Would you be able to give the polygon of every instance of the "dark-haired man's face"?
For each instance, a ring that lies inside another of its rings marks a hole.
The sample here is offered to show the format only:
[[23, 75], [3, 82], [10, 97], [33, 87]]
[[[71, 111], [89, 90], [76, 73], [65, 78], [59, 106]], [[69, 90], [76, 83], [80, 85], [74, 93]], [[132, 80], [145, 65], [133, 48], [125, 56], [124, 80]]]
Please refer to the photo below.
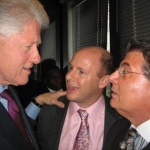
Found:
[[145, 61], [141, 52], [136, 51], [134, 52], [128, 52], [126, 56], [122, 62], [121, 63], [119, 69], [109, 76], [109, 80], [112, 84], [111, 92], [112, 90], [111, 106], [114, 108], [123, 116], [129, 119], [133, 118], [138, 120], [144, 116], [148, 111], [150, 107], [150, 82], [144, 74], [143, 70], [142, 72], [142, 67], [145, 62]]

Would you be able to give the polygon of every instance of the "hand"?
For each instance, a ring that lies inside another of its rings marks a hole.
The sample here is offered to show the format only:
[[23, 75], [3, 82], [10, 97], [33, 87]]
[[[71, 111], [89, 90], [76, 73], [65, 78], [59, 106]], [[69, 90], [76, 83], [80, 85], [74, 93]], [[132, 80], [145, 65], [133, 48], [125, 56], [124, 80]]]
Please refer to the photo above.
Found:
[[42, 94], [36, 97], [35, 100], [38, 104], [42, 105], [45, 104], [52, 105], [56, 105], [60, 107], [60, 108], [64, 108], [65, 106], [63, 103], [58, 100], [60, 98], [58, 97], [65, 96], [66, 95], [66, 91], [58, 91], [56, 92], [50, 92]]

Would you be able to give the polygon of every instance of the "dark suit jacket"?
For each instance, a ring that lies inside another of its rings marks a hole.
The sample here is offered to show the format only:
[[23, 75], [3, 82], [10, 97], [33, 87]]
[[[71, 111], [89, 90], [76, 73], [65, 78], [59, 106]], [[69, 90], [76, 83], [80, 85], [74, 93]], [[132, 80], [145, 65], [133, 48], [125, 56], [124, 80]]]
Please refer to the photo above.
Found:
[[[25, 142], [21, 134], [19, 129], [18, 129], [16, 125], [10, 116], [7, 111], [0, 102], [0, 150], [30, 150], [30, 149]], [[34, 132], [30, 123], [20, 102], [17, 94], [11, 85], [9, 88], [13, 96], [17, 102], [21, 110], [24, 123], [30, 137], [35, 150], [39, 150], [39, 149], [35, 136]]]
[[26, 108], [32, 100], [33, 98], [38, 96], [39, 95], [44, 93], [49, 92], [49, 91], [46, 85], [43, 83], [37, 80], [31, 79], [29, 79], [28, 83], [24, 85], [16, 86], [13, 87], [16, 89], [16, 90], [20, 98], [20, 100], [22, 104], [23, 107]]
[[[39, 117], [38, 123], [37, 134], [40, 145], [42, 150], [58, 150], [59, 143], [63, 126], [67, 111], [69, 102], [65, 97], [62, 101], [65, 103], [65, 108], [63, 109], [59, 108], [56, 106], [52, 106], [44, 105], [41, 110]], [[108, 131], [114, 122], [120, 117], [116, 112], [115, 110], [111, 108], [109, 104], [109, 100], [105, 100], [106, 107], [105, 112], [105, 119], [104, 138], [104, 142]]]
[[[105, 142], [102, 150], [118, 150], [119, 144], [124, 138], [131, 125], [129, 121], [126, 119], [122, 117], [123, 118], [118, 119], [118, 121], [113, 125], [109, 131], [105, 140]], [[141, 150], [150, 150], [150, 142], [146, 147]]]

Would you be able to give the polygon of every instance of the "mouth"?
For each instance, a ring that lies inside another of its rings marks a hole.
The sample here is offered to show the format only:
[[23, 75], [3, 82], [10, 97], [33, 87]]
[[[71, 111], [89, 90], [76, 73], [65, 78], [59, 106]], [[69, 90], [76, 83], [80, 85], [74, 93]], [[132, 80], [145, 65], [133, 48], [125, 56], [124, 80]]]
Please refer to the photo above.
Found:
[[71, 93], [76, 91], [77, 89], [77, 87], [71, 85], [67, 85], [67, 93]]
[[31, 68], [22, 68], [30, 74], [31, 72]]
[[114, 98], [118, 96], [118, 93], [113, 90], [111, 90], [111, 98]]

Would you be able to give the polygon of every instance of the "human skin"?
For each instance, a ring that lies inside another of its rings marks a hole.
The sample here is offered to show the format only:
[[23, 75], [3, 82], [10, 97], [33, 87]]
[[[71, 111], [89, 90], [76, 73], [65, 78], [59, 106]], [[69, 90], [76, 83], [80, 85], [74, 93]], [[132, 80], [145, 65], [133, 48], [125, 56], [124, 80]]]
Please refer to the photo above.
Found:
[[22, 85], [27, 83], [29, 74], [31, 73], [31, 69], [33, 66], [33, 64], [38, 64], [40, 61], [41, 60], [37, 47], [41, 42], [40, 32], [41, 30], [40, 26], [36, 20], [32, 20], [26, 24], [22, 32], [19, 34], [12, 35], [10, 38], [7, 38], [2, 35], [0, 35], [0, 83], [1, 85], [5, 86], [10, 84], [15, 85]]
[[150, 82], [146, 77], [143, 72], [142, 69], [143, 64], [145, 64], [145, 61], [143, 57], [142, 53], [135, 51], [127, 53], [127, 54], [124, 60], [120, 63], [120, 68], [124, 68], [129, 71], [136, 72], [142, 74], [129, 73], [122, 76], [120, 76], [118, 71], [116, 71], [112, 74], [109, 76], [109, 80], [112, 84], [112, 89], [111, 87], [112, 92], [112, 96], [110, 104], [114, 108], [123, 116], [129, 120], [130, 120], [130, 122], [136, 126], [137, 126], [150, 119], [150, 116], [148, 112], [150, 112]]
[[[93, 49], [89, 48], [89, 49], [82, 50], [77, 52], [74, 56], [72, 60], [70, 62], [70, 69], [67, 74], [66, 77], [67, 94], [67, 98], [71, 101], [76, 102], [80, 107], [85, 108], [89, 107], [90, 106], [96, 102], [100, 97], [102, 94], [103, 89], [107, 84], [108, 78], [106, 77], [99, 77], [98, 74], [101, 68], [100, 63], [100, 58], [104, 50], [100, 51], [98, 49], [94, 48]], [[104, 80], [105, 78], [105, 82]]]

